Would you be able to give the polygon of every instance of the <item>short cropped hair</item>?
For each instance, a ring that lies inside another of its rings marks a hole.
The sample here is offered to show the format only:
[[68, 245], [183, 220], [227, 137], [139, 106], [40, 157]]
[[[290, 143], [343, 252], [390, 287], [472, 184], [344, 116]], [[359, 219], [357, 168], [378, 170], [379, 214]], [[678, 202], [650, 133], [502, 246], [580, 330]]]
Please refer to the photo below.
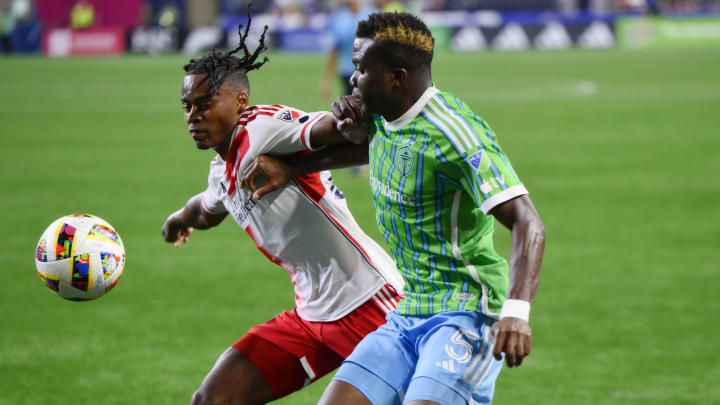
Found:
[[412, 14], [404, 12], [394, 12], [390, 13], [375, 13], [370, 15], [367, 20], [362, 21], [357, 25], [356, 38], [367, 38], [376, 41], [370, 52], [393, 68], [399, 67], [413, 69], [420, 67], [425, 67], [429, 69], [432, 61], [434, 48], [434, 39], [430, 31], [422, 20]]

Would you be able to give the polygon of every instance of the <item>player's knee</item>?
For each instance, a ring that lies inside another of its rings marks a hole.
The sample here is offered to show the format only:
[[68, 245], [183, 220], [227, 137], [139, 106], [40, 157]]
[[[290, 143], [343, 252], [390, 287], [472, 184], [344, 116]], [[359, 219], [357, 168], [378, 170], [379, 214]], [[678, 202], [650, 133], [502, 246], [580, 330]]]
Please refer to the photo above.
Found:
[[202, 395], [199, 390], [194, 392], [191, 398], [191, 405], [201, 405], [203, 400]]
[[265, 403], [264, 401], [257, 401], [252, 398], [242, 398], [244, 397], [234, 398], [226, 393], [218, 392], [204, 388], [206, 387], [200, 387], [193, 395], [191, 399], [191, 405], [255, 405]]
[[201, 387], [193, 395], [191, 401], [191, 405], [230, 405], [230, 398], [224, 398], [216, 393], [211, 392], [206, 390]]

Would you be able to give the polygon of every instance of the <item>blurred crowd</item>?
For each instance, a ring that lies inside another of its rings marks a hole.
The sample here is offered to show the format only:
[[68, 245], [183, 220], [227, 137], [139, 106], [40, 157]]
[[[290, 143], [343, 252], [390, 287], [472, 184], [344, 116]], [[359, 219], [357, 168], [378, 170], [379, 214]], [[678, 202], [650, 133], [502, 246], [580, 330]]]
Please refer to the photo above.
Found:
[[[483, 10], [514, 11], [538, 10], [564, 12], [629, 12], [671, 14], [682, 14], [720, 12], [720, 0], [364, 0], [365, 5], [381, 10], [406, 10], [416, 13], [446, 10], [464, 10], [468, 11]], [[184, 22], [183, 13], [205, 11], [204, 13], [217, 17], [221, 15], [244, 15], [250, 1], [253, 13], [288, 14], [303, 14], [330, 13], [339, 8], [347, 7], [347, 0], [168, 0], [142, 0], [142, 10], [138, 18], [138, 26], [147, 26], [151, 25], [168, 26], [186, 22], [192, 26], [193, 17]], [[35, 18], [37, 6], [43, 0], [0, 0], [0, 34], [3, 35], [12, 30], [17, 22]], [[104, 0], [52, 0], [44, 2], [61, 3], [67, 10], [67, 25], [80, 28], [102, 23], [101, 17], [93, 12], [94, 5]]]
[[[36, 52], [48, 31], [66, 28], [77, 30], [114, 27], [124, 30], [130, 50], [137, 45], [145, 51], [177, 47], [184, 42], [189, 33], [202, 27], [220, 27], [224, 29], [241, 22], [247, 11], [249, 0], [0, 0], [0, 52], [7, 53], [14, 49], [26, 52]], [[488, 11], [501, 13], [548, 12], [565, 15], [584, 14], [595, 16], [626, 14], [671, 15], [679, 14], [720, 13], [720, 0], [251, 0], [251, 13], [294, 22], [293, 27], [309, 25], [314, 29], [330, 29], [334, 13], [353, 8], [368, 10], [397, 11], [406, 10], [416, 14]]]
[[[639, 12], [662, 13], [685, 13], [720, 12], [720, 0], [379, 0], [375, 6], [379, 9], [383, 9], [385, 4], [390, 3], [400, 4], [404, 8], [417, 13], [425, 11], [454, 10], [465, 10], [469, 11], [480, 10], [514, 11], [523, 10], [538, 10], [568, 12]], [[310, 14], [320, 12], [330, 12], [338, 7], [342, 7], [346, 0], [252, 0], [253, 9], [261, 11], [275, 13], [297, 13]], [[222, 0], [222, 7], [226, 13], [242, 13], [247, 7], [248, 0]]]

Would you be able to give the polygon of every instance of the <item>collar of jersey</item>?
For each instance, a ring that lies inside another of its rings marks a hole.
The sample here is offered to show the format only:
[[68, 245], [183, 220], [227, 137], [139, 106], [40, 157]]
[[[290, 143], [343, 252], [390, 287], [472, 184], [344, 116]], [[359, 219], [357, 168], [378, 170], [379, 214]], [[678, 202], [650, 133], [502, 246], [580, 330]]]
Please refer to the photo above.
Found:
[[428, 101], [440, 91], [436, 87], [429, 87], [413, 105], [401, 116], [395, 120], [390, 122], [386, 122], [386, 128], [392, 131], [396, 131], [402, 128], [412, 121], [424, 108]]

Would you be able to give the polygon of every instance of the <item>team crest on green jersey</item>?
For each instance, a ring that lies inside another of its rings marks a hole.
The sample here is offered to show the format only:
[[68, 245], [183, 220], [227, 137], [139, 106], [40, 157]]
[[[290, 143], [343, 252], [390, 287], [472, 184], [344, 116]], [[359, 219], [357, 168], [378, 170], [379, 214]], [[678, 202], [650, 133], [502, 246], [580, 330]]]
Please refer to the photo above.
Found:
[[472, 155], [467, 158], [469, 162], [474, 169], [478, 171], [483, 172], [487, 171], [490, 167], [490, 159], [485, 150], [481, 150], [476, 153]]
[[395, 160], [395, 165], [400, 172], [401, 172], [402, 176], [406, 176], [413, 170], [415, 162], [415, 152], [407, 145], [402, 147], [397, 150]]

